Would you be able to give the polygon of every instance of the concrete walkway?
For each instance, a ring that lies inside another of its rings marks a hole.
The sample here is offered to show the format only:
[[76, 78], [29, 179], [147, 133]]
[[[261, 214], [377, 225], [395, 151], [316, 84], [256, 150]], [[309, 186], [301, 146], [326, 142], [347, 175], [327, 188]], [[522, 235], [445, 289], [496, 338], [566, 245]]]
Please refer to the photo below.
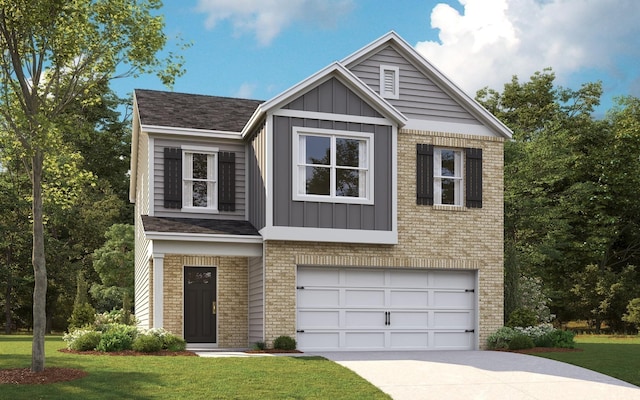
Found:
[[397, 400], [441, 399], [454, 400], [484, 399], [489, 400], [555, 400], [640, 400], [640, 388], [609, 376], [568, 364], [533, 356], [506, 352], [482, 351], [419, 351], [415, 352], [338, 352], [305, 354], [323, 356], [352, 370]]

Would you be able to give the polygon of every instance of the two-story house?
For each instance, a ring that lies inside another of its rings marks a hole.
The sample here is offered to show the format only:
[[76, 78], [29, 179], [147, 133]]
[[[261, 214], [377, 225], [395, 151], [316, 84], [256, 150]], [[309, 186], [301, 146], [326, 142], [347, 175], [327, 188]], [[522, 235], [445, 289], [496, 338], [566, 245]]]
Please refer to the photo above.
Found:
[[512, 136], [510, 130], [456, 86], [393, 31], [338, 62], [332, 64], [268, 101], [262, 101], [144, 90], [135, 90], [130, 195], [135, 205], [136, 245], [135, 286], [135, 313], [142, 327], [164, 327], [194, 345], [224, 348], [242, 348], [286, 334], [297, 339], [300, 350], [473, 349], [481, 347], [488, 335], [503, 324], [503, 143]]

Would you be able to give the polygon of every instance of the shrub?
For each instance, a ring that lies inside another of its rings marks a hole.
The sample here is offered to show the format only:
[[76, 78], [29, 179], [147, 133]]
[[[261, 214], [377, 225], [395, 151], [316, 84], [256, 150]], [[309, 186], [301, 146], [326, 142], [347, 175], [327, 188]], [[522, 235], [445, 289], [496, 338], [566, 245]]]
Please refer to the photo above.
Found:
[[95, 309], [88, 303], [81, 303], [74, 306], [72, 313], [68, 320], [70, 329], [75, 328], [80, 328], [87, 325], [93, 324], [95, 320]]
[[104, 331], [109, 325], [114, 324], [121, 324], [131, 326], [135, 326], [138, 322], [134, 316], [125, 312], [121, 309], [113, 309], [112, 311], [96, 314], [95, 316], [95, 320], [94, 324], [97, 330]]
[[133, 342], [137, 335], [137, 328], [133, 326], [121, 324], [110, 324], [105, 326], [101, 339], [96, 349], [99, 351], [110, 352], [126, 350], [131, 350]]
[[487, 342], [488, 348], [493, 350], [500, 349], [508, 349], [508, 345], [512, 338], [516, 336], [518, 332], [512, 328], [508, 327], [502, 327], [488, 337]]
[[555, 330], [549, 334], [551, 339], [553, 343], [553, 347], [566, 348], [575, 348], [575, 343], [574, 338], [575, 334], [571, 331], [559, 330]]
[[510, 327], [524, 327], [535, 326], [538, 322], [538, 318], [536, 314], [533, 310], [522, 308], [518, 308], [511, 313], [509, 317], [508, 321], [506, 325]]
[[295, 350], [297, 345], [295, 339], [292, 338], [288, 336], [279, 336], [274, 340], [273, 345], [275, 349], [282, 350]]
[[101, 339], [101, 332], [93, 330], [81, 329], [77, 329], [68, 333], [63, 336], [63, 340], [67, 342], [67, 348], [71, 350], [80, 351], [86, 351], [95, 350], [99, 343]]
[[511, 350], [529, 349], [534, 347], [534, 343], [532, 339], [528, 336], [524, 334], [517, 334], [513, 337], [512, 337], [508, 344], [508, 349]]
[[255, 350], [265, 350], [266, 348], [266, 342], [262, 341], [258, 341], [254, 343], [252, 347]]
[[157, 352], [161, 350], [163, 346], [163, 342], [161, 338], [153, 335], [143, 334], [139, 334], [133, 342], [132, 347], [133, 350], [140, 352], [150, 353], [151, 352]]
[[162, 337], [162, 348], [171, 351], [184, 351], [186, 348], [186, 341], [179, 337], [172, 334], [168, 334]]

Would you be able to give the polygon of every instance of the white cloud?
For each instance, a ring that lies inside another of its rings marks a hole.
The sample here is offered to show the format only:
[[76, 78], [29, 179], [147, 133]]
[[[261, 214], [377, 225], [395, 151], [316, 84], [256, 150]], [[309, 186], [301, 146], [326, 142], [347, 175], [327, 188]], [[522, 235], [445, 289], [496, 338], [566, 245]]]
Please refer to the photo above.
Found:
[[300, 21], [324, 27], [333, 27], [341, 16], [349, 12], [353, 7], [352, 0], [198, 0], [198, 11], [208, 14], [205, 27], [212, 29], [221, 21], [228, 20], [232, 23], [236, 34], [240, 35], [252, 31], [261, 45], [268, 45], [284, 29], [295, 22]]
[[234, 95], [234, 97], [240, 98], [249, 99], [253, 98], [254, 93], [258, 85], [251, 83], [246, 82], [242, 84], [238, 90]]
[[526, 81], [535, 72], [551, 66], [558, 77], [559, 83], [565, 85], [571, 74], [592, 70], [599, 70], [609, 74], [623, 74], [617, 78], [630, 82], [638, 76], [638, 68], [632, 68], [634, 76], [626, 76], [625, 72], [617, 69], [616, 64], [621, 58], [636, 57], [640, 55], [637, 38], [640, 33], [637, 17], [640, 13], [640, 2], [632, 0], [458, 0], [465, 10], [461, 13], [446, 4], [438, 4], [431, 12], [431, 27], [439, 30], [439, 41], [426, 41], [417, 43], [416, 49], [473, 97], [477, 89], [487, 86], [499, 90], [516, 74], [521, 81]]

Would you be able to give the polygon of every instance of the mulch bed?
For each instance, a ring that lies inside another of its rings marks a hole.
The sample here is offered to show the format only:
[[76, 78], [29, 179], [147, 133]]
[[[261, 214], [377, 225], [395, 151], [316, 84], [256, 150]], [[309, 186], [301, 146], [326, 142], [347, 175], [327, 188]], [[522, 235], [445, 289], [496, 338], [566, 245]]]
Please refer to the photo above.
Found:
[[193, 352], [189, 351], [172, 351], [164, 350], [157, 352], [138, 352], [131, 350], [112, 352], [90, 351], [79, 351], [67, 349], [62, 349], [57, 350], [64, 353], [68, 353], [84, 355], [91, 355], [114, 356], [197, 356], [197, 354]]
[[281, 354], [290, 353], [297, 354], [301, 354], [304, 352], [297, 350], [290, 350], [270, 349], [266, 349], [262, 350], [249, 350], [245, 351], [245, 353], [250, 354], [263, 354], [261, 353], [270, 354]]
[[568, 348], [546, 347], [535, 347], [530, 349], [510, 350], [501, 350], [506, 351], [525, 354], [530, 354], [550, 352], [580, 352], [584, 349], [576, 348], [572, 348], [574, 349]]

